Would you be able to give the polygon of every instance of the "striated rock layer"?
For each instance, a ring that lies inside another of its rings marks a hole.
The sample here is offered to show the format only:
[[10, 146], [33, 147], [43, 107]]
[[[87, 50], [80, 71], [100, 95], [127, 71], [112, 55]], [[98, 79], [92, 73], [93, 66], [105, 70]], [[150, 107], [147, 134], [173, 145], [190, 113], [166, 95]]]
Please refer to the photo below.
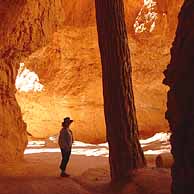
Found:
[[[13, 98], [7, 98], [5, 92], [1, 92], [1, 96], [7, 100], [8, 104], [12, 102], [14, 106], [0, 104], [5, 108], [7, 121], [10, 119], [9, 125], [4, 122], [1, 130], [3, 134], [13, 128], [15, 135], [22, 141], [18, 141], [23, 150], [26, 143], [25, 136], [25, 128], [21, 116], [20, 110], [15, 100], [14, 95], [15, 91], [14, 84], [18, 68], [20, 63], [24, 63], [27, 69], [36, 73], [40, 80], [39, 81], [43, 86], [43, 91], [34, 92], [31, 86], [38, 85], [34, 83], [35, 78], [29, 78], [33, 83], [29, 88], [30, 92], [17, 92], [17, 99], [21, 107], [24, 120], [27, 124], [27, 129], [33, 136], [40, 137], [46, 137], [58, 133], [62, 119], [67, 115], [71, 116], [75, 121], [72, 126], [76, 139], [91, 142], [100, 142], [105, 141], [105, 130], [101, 78], [101, 67], [97, 39], [95, 19], [95, 11], [94, 2], [89, 0], [78, 0], [74, 1], [60, 0], [41, 0], [37, 1], [33, 0], [15, 0], [11, 2], [0, 0], [0, 15], [2, 19], [0, 35], [0, 55], [3, 60], [0, 64], [1, 70], [1, 82], [2, 88], [7, 88], [0, 91], [6, 90]], [[150, 135], [158, 131], [164, 131], [169, 128], [164, 118], [166, 99], [166, 88], [161, 84], [163, 77], [162, 72], [169, 61], [169, 50], [174, 34], [177, 22], [176, 18], [183, 0], [174, 1], [159, 0], [155, 3], [152, 1], [139, 1], [125, 0], [126, 14], [126, 21], [128, 26], [129, 44], [131, 52], [133, 71], [133, 79], [135, 99], [140, 132], [141, 135]], [[5, 114], [2, 114], [1, 119], [5, 118]], [[8, 138], [5, 142], [10, 142]], [[18, 124], [13, 121], [16, 119]], [[12, 111], [15, 112], [13, 116]]]

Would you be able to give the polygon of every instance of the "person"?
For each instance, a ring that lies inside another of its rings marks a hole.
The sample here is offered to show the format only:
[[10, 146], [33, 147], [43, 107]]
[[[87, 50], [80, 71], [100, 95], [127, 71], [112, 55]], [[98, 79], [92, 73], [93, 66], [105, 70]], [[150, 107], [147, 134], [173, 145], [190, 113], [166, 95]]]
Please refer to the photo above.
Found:
[[72, 132], [69, 127], [73, 121], [73, 120], [70, 119], [70, 117], [66, 117], [62, 123], [62, 129], [60, 131], [58, 142], [59, 146], [61, 150], [62, 159], [61, 162], [60, 166], [61, 172], [60, 176], [63, 177], [67, 177], [70, 175], [66, 173], [66, 167], [69, 160], [71, 154], [71, 150], [73, 142], [73, 136]]

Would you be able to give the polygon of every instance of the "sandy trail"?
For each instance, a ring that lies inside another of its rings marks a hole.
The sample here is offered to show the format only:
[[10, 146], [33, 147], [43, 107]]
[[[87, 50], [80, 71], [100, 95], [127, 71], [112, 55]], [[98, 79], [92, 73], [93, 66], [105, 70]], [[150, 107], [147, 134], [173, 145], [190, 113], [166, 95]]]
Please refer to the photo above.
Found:
[[147, 142], [141, 142], [148, 154], [146, 157], [148, 162], [149, 168], [139, 170], [136, 175], [133, 181], [123, 186], [110, 185], [109, 167], [108, 160], [108, 148], [106, 144], [94, 145], [85, 144], [78, 142], [73, 146], [72, 155], [68, 166], [67, 171], [71, 176], [70, 178], [61, 178], [59, 175], [60, 172], [58, 167], [61, 159], [60, 151], [56, 146], [56, 144], [51, 144], [47, 143], [46, 146], [40, 147], [28, 147], [23, 161], [6, 164], [0, 164], [0, 194], [79, 194], [115, 194], [113, 193], [122, 194], [166, 194], [170, 193], [170, 169], [159, 169], [153, 168], [154, 164], [155, 155], [148, 155], [159, 149], [161, 151], [164, 146], [170, 146], [165, 144], [166, 139], [161, 141], [155, 138]]
[[60, 153], [40, 153], [38, 154], [33, 154], [25, 155], [24, 161], [16, 163], [9, 163], [6, 167], [3, 165], [0, 166], [1, 171], [0, 184], [0, 194], [46, 194], [46, 193], [50, 194], [54, 194], [69, 193], [67, 194], [75, 193], [79, 194], [80, 193], [84, 194], [85, 193], [89, 193], [85, 189], [81, 187], [76, 178], [80, 176], [83, 172], [87, 170], [91, 167], [98, 168], [102, 166], [107, 165], [107, 158], [102, 158], [100, 163], [98, 166], [98, 161], [101, 158], [87, 158], [84, 156], [76, 156], [72, 155], [67, 171], [71, 174], [71, 178], [61, 178], [59, 175], [60, 172], [58, 167], [60, 160]]

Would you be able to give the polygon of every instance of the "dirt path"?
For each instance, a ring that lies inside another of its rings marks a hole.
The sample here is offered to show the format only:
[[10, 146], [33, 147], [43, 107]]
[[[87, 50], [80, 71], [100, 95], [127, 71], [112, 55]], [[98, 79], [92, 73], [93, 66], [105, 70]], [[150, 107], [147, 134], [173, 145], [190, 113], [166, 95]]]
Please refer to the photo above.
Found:
[[[130, 194], [170, 194], [170, 188], [171, 178], [169, 169], [159, 169], [153, 168], [155, 156], [147, 156], [149, 168], [139, 170], [132, 181], [124, 185], [109, 185], [110, 180], [108, 159], [107, 154], [107, 147], [104, 145], [88, 145], [83, 143], [74, 145], [71, 158], [68, 167], [67, 172], [72, 176], [69, 178], [61, 178], [59, 175], [60, 172], [58, 167], [61, 159], [60, 150], [55, 146], [47, 145], [47, 147], [29, 148], [27, 150], [23, 161], [12, 163], [0, 164], [0, 194]], [[154, 148], [158, 150], [163, 144], [154, 139], [153, 144], [149, 142], [142, 142], [146, 145], [143, 150], [148, 151]]]
[[77, 155], [72, 154], [67, 170], [67, 172], [71, 175], [70, 178], [62, 178], [59, 176], [60, 172], [58, 167], [60, 162], [61, 156], [58, 148], [44, 148], [44, 153], [40, 153], [26, 154], [23, 161], [15, 163], [4, 164], [0, 164], [0, 194], [60, 194], [64, 193], [71, 194], [86, 194], [90, 193], [80, 185], [78, 181], [84, 172], [91, 168], [108, 168], [108, 157], [97, 157], [93, 156]]

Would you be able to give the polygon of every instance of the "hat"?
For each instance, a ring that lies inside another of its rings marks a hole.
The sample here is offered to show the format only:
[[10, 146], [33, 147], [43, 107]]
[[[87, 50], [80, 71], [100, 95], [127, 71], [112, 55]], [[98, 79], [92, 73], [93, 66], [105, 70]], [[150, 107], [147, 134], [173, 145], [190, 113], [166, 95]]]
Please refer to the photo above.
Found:
[[71, 117], [65, 117], [63, 123], [65, 124], [69, 124], [73, 122], [74, 121], [69, 118]]

